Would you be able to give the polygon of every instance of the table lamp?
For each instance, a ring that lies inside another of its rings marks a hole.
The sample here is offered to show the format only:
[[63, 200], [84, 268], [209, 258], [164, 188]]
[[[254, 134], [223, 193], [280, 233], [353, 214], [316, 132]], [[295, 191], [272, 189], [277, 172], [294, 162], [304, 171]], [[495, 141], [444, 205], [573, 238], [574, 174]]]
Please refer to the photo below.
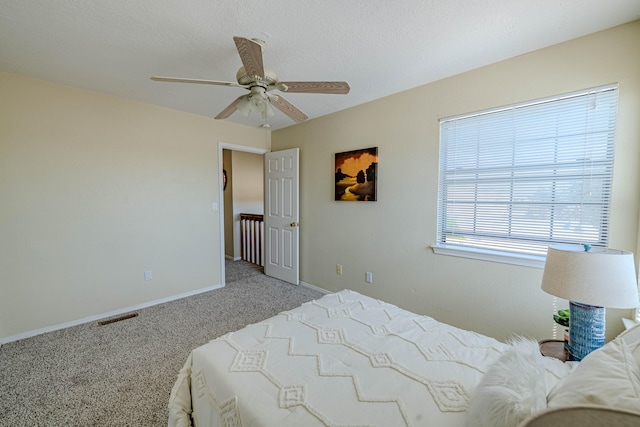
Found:
[[592, 249], [588, 244], [583, 246], [552, 246], [548, 248], [541, 287], [547, 293], [570, 301], [569, 346], [569, 360], [581, 361], [587, 354], [605, 344], [605, 307], [616, 308], [634, 308], [639, 305], [638, 290], [633, 254], [627, 251], [599, 248]]

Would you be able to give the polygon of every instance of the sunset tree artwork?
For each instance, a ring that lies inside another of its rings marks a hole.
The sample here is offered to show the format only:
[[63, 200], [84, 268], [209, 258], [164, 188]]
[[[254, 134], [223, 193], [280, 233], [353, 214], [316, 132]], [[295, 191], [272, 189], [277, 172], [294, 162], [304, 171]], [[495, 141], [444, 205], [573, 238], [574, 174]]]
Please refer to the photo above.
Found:
[[377, 147], [370, 148], [338, 153], [335, 154], [335, 201], [377, 201], [377, 183], [378, 151]]

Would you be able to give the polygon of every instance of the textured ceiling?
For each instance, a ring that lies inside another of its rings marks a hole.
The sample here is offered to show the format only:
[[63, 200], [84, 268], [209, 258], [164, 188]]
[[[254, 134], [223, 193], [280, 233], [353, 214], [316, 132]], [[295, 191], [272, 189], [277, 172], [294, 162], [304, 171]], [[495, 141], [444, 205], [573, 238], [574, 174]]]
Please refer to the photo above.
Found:
[[[236, 72], [241, 65], [232, 37], [260, 38], [266, 41], [265, 64], [277, 72], [281, 80], [345, 80], [352, 86], [349, 95], [304, 94], [291, 93], [284, 96], [312, 118], [318, 117], [485, 65], [621, 24], [640, 19], [640, 0], [352, 0], [272, 0], [268, 1], [240, 0], [0, 0], [0, 70], [47, 80], [152, 104], [213, 117], [245, 90], [232, 87], [153, 82], [148, 78], [153, 75], [234, 81]], [[263, 120], [254, 113], [247, 117], [237, 111], [227, 120], [251, 126], [259, 125]], [[277, 110], [269, 122], [275, 130], [295, 123]]]

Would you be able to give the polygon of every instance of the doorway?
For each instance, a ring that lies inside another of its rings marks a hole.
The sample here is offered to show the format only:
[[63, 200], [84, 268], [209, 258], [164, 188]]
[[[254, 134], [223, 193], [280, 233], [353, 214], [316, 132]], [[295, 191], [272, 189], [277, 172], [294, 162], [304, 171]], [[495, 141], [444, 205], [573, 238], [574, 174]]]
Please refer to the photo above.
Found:
[[[235, 261], [241, 259], [240, 246], [240, 225], [236, 220], [241, 210], [245, 213], [263, 213], [264, 205], [264, 177], [263, 170], [265, 149], [256, 148], [219, 142], [219, 194], [221, 242], [220, 248], [221, 258], [221, 282], [224, 287], [226, 283], [226, 265], [227, 259]], [[227, 173], [226, 190], [223, 176], [225, 169]]]
[[[219, 142], [219, 205], [223, 212], [220, 216], [220, 237], [221, 285], [226, 285], [225, 250], [225, 206], [224, 183], [233, 182], [233, 177], [224, 177], [224, 167], [223, 163], [225, 150], [258, 154], [262, 164], [254, 169], [260, 169], [262, 177], [256, 176], [254, 181], [261, 181], [263, 191], [256, 191], [263, 195], [262, 204], [254, 204], [254, 208], [263, 209], [264, 238], [260, 240], [264, 243], [264, 274], [297, 285], [299, 284], [299, 169], [299, 148], [270, 152], [266, 150], [228, 144]], [[236, 207], [231, 215], [234, 235], [238, 237], [240, 225], [238, 220], [240, 213]], [[234, 260], [238, 254], [238, 239], [234, 237]], [[235, 190], [235, 185], [231, 184]]]
[[242, 259], [262, 266], [261, 227], [259, 227], [264, 213], [264, 156], [257, 154], [224, 149], [223, 154], [223, 172], [227, 177], [227, 186], [224, 190], [225, 257], [236, 261]]

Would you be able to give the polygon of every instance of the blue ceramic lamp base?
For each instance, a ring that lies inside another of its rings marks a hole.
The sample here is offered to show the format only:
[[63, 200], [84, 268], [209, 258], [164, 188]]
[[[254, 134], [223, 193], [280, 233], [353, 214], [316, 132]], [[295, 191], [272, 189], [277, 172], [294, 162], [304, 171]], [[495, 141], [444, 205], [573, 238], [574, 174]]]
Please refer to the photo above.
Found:
[[591, 352], [601, 347], [605, 344], [605, 307], [593, 306], [570, 301], [570, 320], [569, 343], [569, 360], [576, 361], [580, 361]]

